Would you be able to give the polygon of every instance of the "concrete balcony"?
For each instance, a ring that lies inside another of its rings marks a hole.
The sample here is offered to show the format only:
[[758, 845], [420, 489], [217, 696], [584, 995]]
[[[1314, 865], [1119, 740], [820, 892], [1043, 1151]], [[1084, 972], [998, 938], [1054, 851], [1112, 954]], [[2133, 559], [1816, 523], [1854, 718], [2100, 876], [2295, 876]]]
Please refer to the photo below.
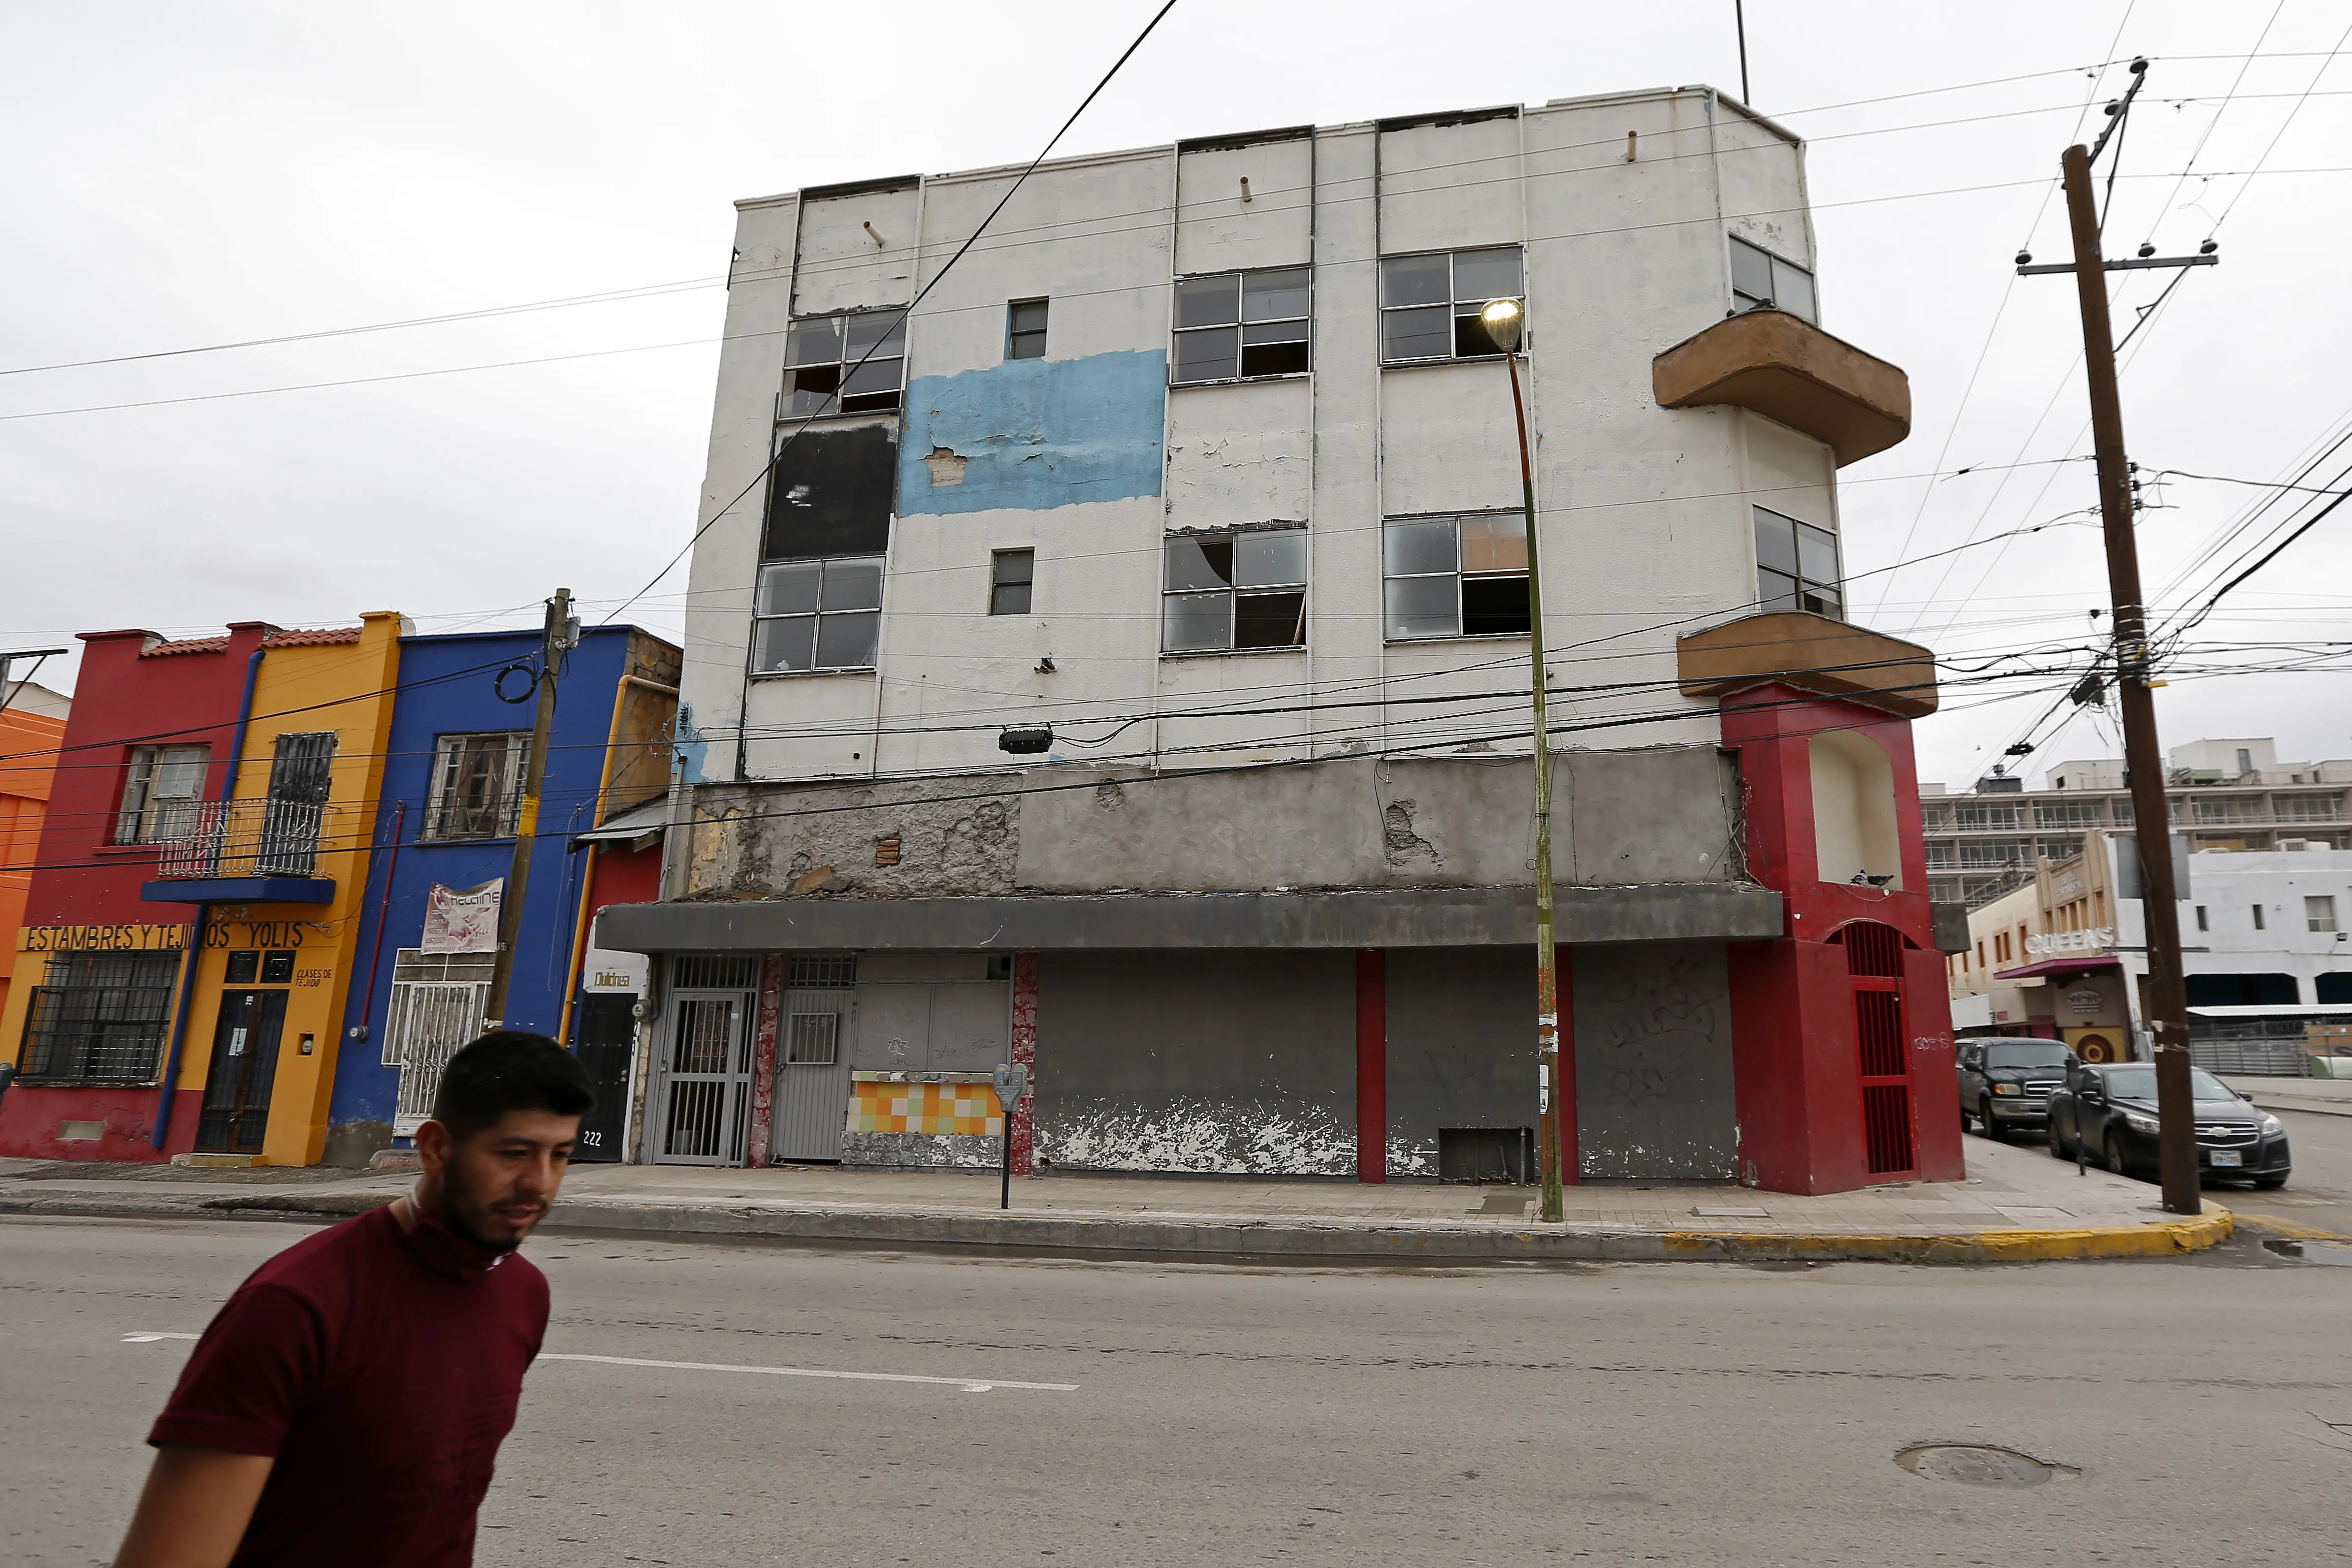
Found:
[[1758, 684], [1779, 683], [1807, 692], [1853, 701], [1907, 719], [1926, 716], [1938, 706], [1935, 657], [1925, 648], [1821, 615], [1801, 612], [1776, 612], [1744, 618], [1677, 638], [1678, 685], [1685, 696], [1722, 698]]
[[331, 813], [324, 805], [282, 800], [206, 801], [196, 808], [185, 836], [163, 846], [156, 878], [142, 884], [142, 899], [148, 902], [328, 904], [335, 897], [335, 879], [319, 874], [321, 841]]
[[1825, 443], [1840, 467], [1891, 447], [1908, 436], [1912, 409], [1906, 374], [1899, 368], [1866, 354], [1792, 314], [1767, 308], [1734, 316], [1658, 354], [1654, 361], [1654, 392], [1660, 406], [1674, 409], [1715, 405], [1744, 407]]

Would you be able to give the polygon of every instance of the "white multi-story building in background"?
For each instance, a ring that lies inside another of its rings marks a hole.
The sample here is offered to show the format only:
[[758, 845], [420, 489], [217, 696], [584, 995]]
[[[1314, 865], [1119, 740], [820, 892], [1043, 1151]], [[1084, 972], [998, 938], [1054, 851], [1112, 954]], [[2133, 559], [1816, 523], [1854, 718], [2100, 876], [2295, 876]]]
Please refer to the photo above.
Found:
[[[2027, 789], [2025, 774], [1995, 768], [1965, 794], [1951, 794], [1940, 784], [1922, 783], [1921, 801], [1931, 887], [1937, 900], [1965, 902], [1973, 909], [2030, 881], [2038, 857], [2063, 862], [2079, 852], [2087, 834], [2102, 829], [2131, 829], [2135, 816], [2121, 758], [2088, 758], [2051, 764], [2039, 789]], [[2352, 759], [2281, 763], [2273, 738], [2203, 739], [2171, 747], [2167, 779], [2172, 831], [2186, 835], [2192, 848], [2242, 851], [2302, 847], [2352, 848], [2352, 811], [2346, 800], [2352, 784]]]

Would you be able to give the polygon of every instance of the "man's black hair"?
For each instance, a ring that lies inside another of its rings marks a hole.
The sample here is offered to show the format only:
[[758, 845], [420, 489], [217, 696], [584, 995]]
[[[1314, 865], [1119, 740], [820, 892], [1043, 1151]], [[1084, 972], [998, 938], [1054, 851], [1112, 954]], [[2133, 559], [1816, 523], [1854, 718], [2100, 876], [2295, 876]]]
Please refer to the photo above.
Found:
[[456, 1052], [446, 1064], [431, 1113], [461, 1143], [515, 1111], [545, 1111], [560, 1115], [585, 1115], [595, 1103], [590, 1078], [577, 1059], [548, 1036], [525, 1030], [503, 1030], [485, 1034]]

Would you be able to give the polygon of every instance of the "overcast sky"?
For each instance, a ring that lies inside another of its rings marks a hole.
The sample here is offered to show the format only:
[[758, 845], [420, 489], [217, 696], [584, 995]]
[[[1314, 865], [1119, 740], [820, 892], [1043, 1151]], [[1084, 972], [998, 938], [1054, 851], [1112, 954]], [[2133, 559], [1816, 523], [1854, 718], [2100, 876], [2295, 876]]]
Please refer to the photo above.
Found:
[[[602, 614], [641, 587], [688, 537], [702, 466], [735, 198], [844, 180], [1024, 161], [1150, 15], [1149, 4], [237, 5], [175, 3], [0, 8], [0, 369], [141, 353], [627, 290], [635, 298], [392, 331], [0, 378], [0, 648], [121, 625], [198, 635], [235, 618], [316, 625], [396, 607], [430, 630], [528, 622], [560, 582]], [[2106, 591], [2092, 505], [2089, 449], [2070, 279], [2013, 277], [2013, 252], [2064, 259], [2057, 154], [2126, 78], [2083, 68], [2139, 52], [2156, 58], [2122, 154], [2107, 248], [2186, 254], [2219, 227], [2223, 265], [2189, 275], [2126, 352], [2123, 388], [2131, 455], [2144, 466], [2260, 481], [2285, 477], [2352, 421], [2345, 256], [2352, 251], [2352, 63], [2331, 57], [2352, 18], [2340, 0], [2211, 4], [1748, 0], [1752, 101], [1810, 139], [1825, 327], [1909, 371], [1916, 413], [1909, 441], [1843, 474], [1847, 570], [1854, 575], [2073, 513], [2077, 522], [1857, 580], [1856, 618], [1960, 657], [2084, 644]], [[1377, 0], [1184, 0], [1059, 149], [1075, 153], [1235, 131], [1702, 81], [1740, 92], [1731, 0], [1436, 6]], [[2352, 757], [2352, 685], [2342, 673], [2185, 674], [2158, 696], [2166, 738], [2275, 734], [2284, 757]], [[2234, 646], [2340, 641], [2352, 622], [2350, 507], [2228, 598], [2194, 636]], [[2178, 478], [2142, 525], [2147, 584], [2165, 606], [2220, 583], [2222, 558], [2188, 570], [2264, 491]], [[1923, 778], [1966, 782], [2050, 704], [1956, 688], [1919, 734]], [[2030, 766], [2120, 748], [2090, 714], [2062, 729]], [[2147, 271], [2116, 284], [2118, 331], [2176, 275]], [[629, 614], [674, 636], [682, 568]], [[2296, 661], [2300, 652], [2196, 653], [2194, 666]], [[367, 383], [238, 397], [256, 388]]]

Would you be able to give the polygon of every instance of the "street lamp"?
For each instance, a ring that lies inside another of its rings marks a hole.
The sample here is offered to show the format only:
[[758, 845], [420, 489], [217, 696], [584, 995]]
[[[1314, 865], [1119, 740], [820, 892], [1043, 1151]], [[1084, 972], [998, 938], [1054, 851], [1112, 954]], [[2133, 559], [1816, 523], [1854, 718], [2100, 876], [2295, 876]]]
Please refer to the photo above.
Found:
[[1539, 1106], [1540, 1219], [1556, 1223], [1565, 1219], [1558, 1104], [1560, 1070], [1558, 1020], [1558, 987], [1550, 826], [1550, 782], [1546, 697], [1547, 674], [1543, 635], [1538, 547], [1529, 447], [1516, 356], [1524, 336], [1525, 312], [1521, 300], [1506, 298], [1489, 302], [1479, 318], [1495, 347], [1504, 354], [1509, 375], [1521, 461], [1532, 665], [1532, 721], [1535, 775], [1538, 1103]]

